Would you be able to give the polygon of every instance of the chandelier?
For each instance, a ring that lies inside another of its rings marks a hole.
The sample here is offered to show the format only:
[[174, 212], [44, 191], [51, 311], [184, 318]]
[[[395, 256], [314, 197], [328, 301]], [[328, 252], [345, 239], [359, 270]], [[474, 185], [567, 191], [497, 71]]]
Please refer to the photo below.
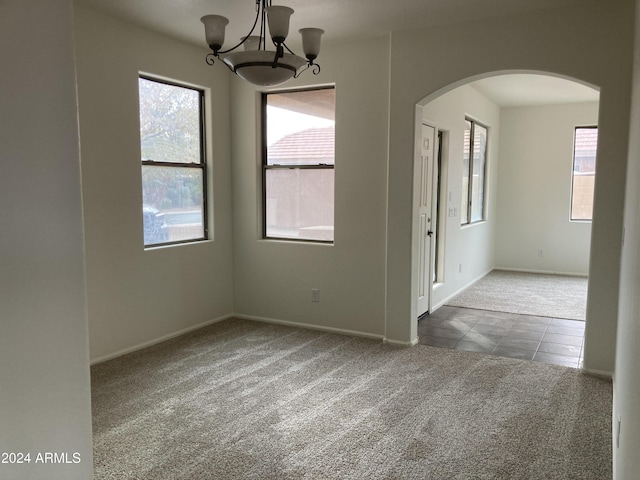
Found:
[[[248, 34], [235, 46], [226, 50], [221, 50], [224, 42], [225, 28], [229, 21], [226, 17], [218, 15], [207, 15], [200, 18], [205, 27], [206, 40], [213, 53], [207, 54], [206, 61], [209, 65], [214, 65], [214, 58], [220, 58], [234, 74], [257, 86], [272, 86], [284, 83], [292, 78], [296, 78], [303, 72], [312, 67], [312, 72], [317, 75], [320, 71], [320, 66], [314, 62], [319, 53], [321, 35], [325, 32], [318, 28], [300, 28], [305, 58], [300, 57], [288, 48], [285, 42], [289, 32], [289, 21], [294, 9], [284, 6], [272, 6], [272, 0], [256, 0], [256, 16], [252, 27]], [[267, 50], [267, 23], [269, 28], [271, 42], [275, 46], [275, 50]], [[236, 51], [242, 44], [245, 49]], [[259, 24], [259, 32], [255, 31]]]

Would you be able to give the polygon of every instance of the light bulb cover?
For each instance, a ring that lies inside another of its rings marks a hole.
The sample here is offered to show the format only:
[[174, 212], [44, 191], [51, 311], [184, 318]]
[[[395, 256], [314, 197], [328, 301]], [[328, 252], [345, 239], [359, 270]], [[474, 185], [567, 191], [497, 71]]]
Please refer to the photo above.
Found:
[[260, 42], [262, 37], [253, 35], [254, 36], [243, 37], [243, 39], [244, 43], [243, 43], [245, 52], [246, 51], [255, 51], [259, 49]]
[[290, 18], [294, 11], [292, 8], [284, 6], [269, 6], [265, 8], [266, 11], [270, 34], [273, 41], [277, 44], [283, 43], [288, 35]]
[[310, 60], [315, 59], [319, 54], [321, 42], [321, 37], [324, 32], [324, 30], [317, 28], [303, 28], [298, 31], [302, 37], [303, 50], [306, 57]]
[[226, 17], [218, 15], [207, 15], [200, 18], [205, 27], [205, 35], [207, 44], [215, 51], [219, 50], [224, 43], [225, 35], [225, 28], [229, 21]]

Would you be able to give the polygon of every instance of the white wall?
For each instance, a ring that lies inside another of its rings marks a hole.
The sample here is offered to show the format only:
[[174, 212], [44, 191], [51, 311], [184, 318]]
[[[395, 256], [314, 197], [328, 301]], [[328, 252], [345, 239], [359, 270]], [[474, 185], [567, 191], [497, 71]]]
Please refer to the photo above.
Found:
[[[408, 343], [416, 339], [413, 259], [417, 249], [413, 236], [412, 196], [414, 115], [416, 104], [490, 72], [538, 71], [559, 73], [601, 87], [599, 156], [605, 163], [597, 181], [590, 268], [592, 294], [589, 299], [585, 365], [591, 370], [612, 371], [615, 343], [622, 200], [626, 153], [631, 20], [632, 0], [615, 0], [604, 6], [599, 2], [586, 2], [579, 11], [564, 8], [443, 27], [393, 33], [391, 42], [385, 38], [336, 46], [324, 45], [322, 55], [323, 72], [317, 78], [308, 74], [287, 87], [332, 83], [337, 85], [336, 245], [324, 246], [260, 240], [260, 175], [257, 137], [258, 96], [253, 88], [233, 80], [231, 130], [222, 118], [214, 129], [215, 147], [228, 152], [224, 139], [231, 134], [233, 150], [233, 269], [231, 265], [229, 163], [217, 163], [215, 194], [216, 242], [143, 253], [140, 212], [131, 209], [140, 199], [135, 78], [139, 69], [215, 87], [214, 112], [227, 118], [226, 70], [204, 66], [200, 58], [205, 52], [80, 9], [77, 32], [85, 200], [92, 354], [95, 359], [232, 312], [244, 315], [354, 331]], [[310, 303], [310, 288], [321, 289], [321, 304]], [[178, 272], [185, 282], [171, 285], [163, 280]], [[597, 44], [598, 48], [584, 49], [585, 44]]]
[[401, 213], [412, 210], [413, 113], [416, 103], [424, 99], [424, 104], [436, 96], [459, 85], [495, 72], [553, 72], [600, 87], [599, 144], [599, 168], [596, 188], [589, 274], [591, 279], [587, 315], [585, 368], [612, 373], [614, 365], [623, 199], [627, 152], [631, 47], [633, 28], [632, 20], [633, 4], [632, 0], [615, 0], [610, 2], [583, 2], [580, 9], [560, 8], [507, 17], [419, 30], [393, 33], [391, 45], [390, 112], [388, 213], [386, 331], [391, 338], [412, 339], [416, 334], [415, 309], [412, 305], [412, 289], [417, 281], [412, 274], [412, 259], [417, 249], [412, 234], [412, 216]]
[[[570, 198], [572, 171], [574, 130], [576, 126], [598, 125], [598, 103], [589, 103], [510, 108], [503, 108], [501, 112], [502, 135], [500, 145], [500, 166], [498, 196], [498, 218], [496, 244], [496, 268], [584, 275], [588, 275], [591, 232], [591, 222], [570, 222]], [[543, 256], [538, 256], [538, 250], [542, 250]]]
[[[0, 1], [0, 103], [1, 107], [0, 128], [0, 229], [0, 452], [31, 453], [31, 463], [18, 464], [0, 463], [0, 479], [91, 479], [93, 470], [90, 405], [90, 395], [82, 213], [72, 29], [72, 4], [70, 0], [40, 1]], [[38, 462], [37, 454], [45, 452], [63, 454], [73, 463], [75, 452], [80, 463], [56, 464]]]
[[[496, 202], [498, 187], [498, 147], [502, 136], [500, 124], [500, 108], [472, 87], [467, 85], [448, 92], [423, 107], [423, 117], [425, 122], [433, 125], [445, 132], [443, 142], [444, 162], [441, 198], [441, 215], [446, 223], [445, 229], [438, 232], [444, 243], [444, 274], [440, 284], [434, 290], [432, 302], [435, 308], [469, 284], [486, 274], [493, 268], [495, 262], [494, 253], [496, 214]], [[465, 121], [467, 116], [488, 127], [486, 206], [486, 221], [461, 227], [462, 177], [462, 167]], [[450, 208], [455, 208], [456, 216], [447, 216]]]
[[[225, 69], [209, 67], [203, 60], [207, 50], [182, 43], [81, 7], [76, 7], [76, 39], [82, 170], [86, 235], [90, 347], [92, 360], [104, 358], [231, 314], [233, 310], [233, 267], [232, 263], [229, 122], [229, 72]], [[138, 72], [161, 76], [210, 89], [208, 126], [210, 207], [213, 239], [209, 241], [144, 251], [143, 235], [138, 96]]]
[[[344, 44], [337, 49], [325, 44], [320, 55], [321, 73], [316, 77], [309, 71], [285, 87], [336, 84], [335, 245], [306, 244], [284, 241], [261, 240], [261, 175], [258, 132], [259, 94], [253, 87], [239, 80], [233, 82], [232, 112], [235, 287], [235, 313], [244, 317], [259, 318], [339, 329], [377, 337], [384, 336], [385, 245], [388, 114], [388, 41], [384, 37], [364, 42]], [[311, 303], [311, 288], [320, 289], [320, 303]]]
[[[620, 287], [620, 300], [614, 385], [613, 433], [614, 457], [614, 479], [619, 480], [629, 480], [637, 478], [640, 467], [640, 412], [637, 401], [640, 397], [640, 332], [640, 137], [635, 134], [630, 135], [624, 218], [625, 229]], [[640, 2], [636, 2], [636, 31], [631, 120], [629, 127], [630, 131], [636, 133], [640, 127]], [[617, 422], [619, 416], [621, 421], [619, 449], [617, 445]]]

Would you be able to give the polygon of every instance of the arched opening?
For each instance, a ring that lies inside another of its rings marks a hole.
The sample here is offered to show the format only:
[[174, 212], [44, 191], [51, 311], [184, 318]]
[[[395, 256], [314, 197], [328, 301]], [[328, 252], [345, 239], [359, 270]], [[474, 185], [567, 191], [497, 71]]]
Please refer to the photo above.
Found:
[[[414, 244], [413, 291], [417, 292], [417, 315], [430, 312], [418, 333], [422, 343], [581, 367], [591, 235], [591, 215], [599, 102], [599, 91], [594, 87], [546, 72], [497, 72], [463, 80], [424, 98], [416, 107], [414, 182]], [[582, 154], [590, 148], [591, 160]]]

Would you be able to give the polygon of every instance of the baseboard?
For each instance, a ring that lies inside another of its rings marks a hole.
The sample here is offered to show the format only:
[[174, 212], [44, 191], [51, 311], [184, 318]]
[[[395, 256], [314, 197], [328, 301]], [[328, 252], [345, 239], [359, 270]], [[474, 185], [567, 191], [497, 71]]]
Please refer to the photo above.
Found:
[[451, 295], [444, 300], [432, 306], [429, 312], [429, 313], [433, 313], [437, 310], [443, 306], [445, 306], [448, 300], [449, 301], [452, 297]]
[[90, 364], [93, 365], [107, 361], [136, 351], [168, 340], [185, 334], [234, 317], [233, 313], [221, 317], [198, 324], [157, 338], [152, 340], [135, 345], [104, 356], [99, 357], [90, 361]]
[[613, 372], [609, 372], [605, 371], [589, 369], [583, 367], [583, 368], [580, 369], [581, 373], [592, 376], [600, 377], [608, 379], [613, 380]]
[[232, 316], [235, 318], [261, 322], [308, 329], [351, 336], [360, 337], [383, 341], [384, 337], [381, 335], [373, 334], [365, 332], [351, 330], [325, 326], [283, 320], [263, 317], [240, 314], [236, 314]]
[[418, 344], [420, 339], [416, 338], [409, 342], [405, 342], [394, 340], [389, 339], [385, 337], [384, 339], [383, 337], [383, 343], [396, 346], [408, 347], [412, 347]]
[[432, 305], [432, 311], [436, 310], [442, 306], [446, 305], [448, 301], [449, 301], [456, 296], [479, 281], [493, 271], [493, 268], [487, 271], [470, 282], [469, 282], [441, 301], [434, 305]]
[[492, 270], [497, 270], [513, 272], [528, 273], [537, 274], [556, 275], [576, 277], [583, 278], [588, 278], [588, 274], [583, 274], [572, 272], [563, 272], [542, 270], [524, 269], [513, 268], [503, 267], [496, 267]]

